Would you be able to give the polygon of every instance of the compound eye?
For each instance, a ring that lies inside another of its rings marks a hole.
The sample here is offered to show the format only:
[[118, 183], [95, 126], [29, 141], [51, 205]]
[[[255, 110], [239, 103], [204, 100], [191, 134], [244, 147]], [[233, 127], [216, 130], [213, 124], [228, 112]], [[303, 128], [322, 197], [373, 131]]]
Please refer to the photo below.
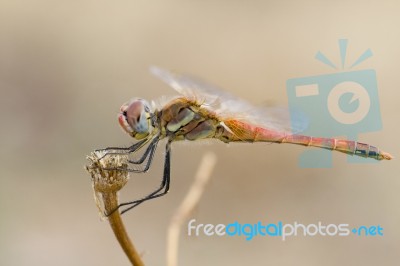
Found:
[[123, 113], [125, 115], [129, 125], [134, 129], [136, 129], [137, 126], [140, 122], [141, 117], [143, 108], [143, 103], [140, 101], [133, 101], [127, 108]]

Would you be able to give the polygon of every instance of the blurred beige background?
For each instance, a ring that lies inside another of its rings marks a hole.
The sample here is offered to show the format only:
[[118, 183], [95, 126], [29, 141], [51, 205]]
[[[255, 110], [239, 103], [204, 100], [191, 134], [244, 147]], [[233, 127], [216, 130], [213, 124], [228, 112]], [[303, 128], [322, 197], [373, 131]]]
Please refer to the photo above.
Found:
[[[129, 265], [106, 222], [101, 222], [93, 199], [89, 175], [83, 169], [86, 155], [96, 148], [118, 145], [127, 146], [134, 141], [119, 129], [116, 116], [121, 104], [135, 96], [151, 99], [175, 93], [148, 73], [148, 66], [155, 65], [200, 76], [253, 103], [287, 104], [285, 81], [290, 78], [331, 73], [335, 72], [313, 58], [319, 49], [336, 63], [340, 60], [337, 39], [349, 38], [348, 59], [352, 61], [369, 47], [375, 55], [356, 69], [375, 69], [377, 73], [383, 124], [383, 131], [362, 134], [360, 138], [399, 157], [399, 113], [400, 4], [395, 1], [191, 1], [0, 1], [0, 116], [1, 120], [0, 179], [0, 265]], [[216, 143], [212, 145], [174, 145], [172, 157], [172, 187], [168, 196], [145, 204], [124, 215], [126, 225], [147, 265], [165, 265], [166, 230], [172, 214], [187, 191], [202, 155], [209, 150], [216, 151], [218, 162], [205, 195], [192, 217], [200, 223], [258, 222], [345, 223], [356, 225], [381, 225], [384, 229], [384, 237], [296, 237], [283, 242], [279, 238], [258, 237], [248, 242], [240, 237], [189, 237], [183, 232], [180, 249], [180, 265], [398, 265], [400, 257], [400, 185], [398, 160], [376, 164], [347, 164], [345, 156], [335, 153], [333, 169], [302, 169], [298, 167], [298, 156], [305, 148], [288, 145], [227, 145]], [[146, 194], [158, 184], [161, 176], [163, 151], [161, 147], [149, 174], [134, 175], [122, 193], [122, 200], [134, 199]]]

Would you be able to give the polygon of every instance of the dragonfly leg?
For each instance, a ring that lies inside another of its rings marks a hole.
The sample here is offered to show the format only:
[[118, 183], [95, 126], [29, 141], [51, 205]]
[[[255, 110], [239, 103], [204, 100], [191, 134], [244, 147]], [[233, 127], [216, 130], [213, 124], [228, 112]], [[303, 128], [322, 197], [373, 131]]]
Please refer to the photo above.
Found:
[[153, 140], [152, 142], [146, 150], [145, 154], [139, 159], [140, 163], [136, 163], [135, 161], [127, 161], [130, 163], [134, 164], [138, 164], [142, 163], [145, 159], [147, 156], [148, 158], [148, 159], [144, 169], [141, 170], [128, 168], [129, 169], [125, 169], [125, 171], [137, 173], [143, 173], [148, 171], [150, 167], [153, 160], [154, 156], [157, 146], [159, 140], [158, 136], [157, 139]]
[[129, 202], [122, 203], [114, 210], [110, 213], [105, 215], [109, 216], [115, 211], [124, 206], [129, 206], [120, 213], [122, 214], [128, 211], [146, 201], [152, 199], [160, 197], [168, 193], [170, 184], [170, 165], [171, 151], [170, 147], [171, 145], [171, 141], [168, 141], [166, 145], [166, 151], [164, 167], [164, 171], [162, 181], [159, 188], [158, 188], [154, 191], [142, 199]]
[[[97, 152], [106, 152], [100, 159], [104, 158], [105, 156], [112, 155], [123, 155], [132, 153], [138, 150], [149, 141], [149, 139], [145, 139], [136, 143], [129, 147], [109, 147], [102, 149], [98, 149], [94, 151]], [[116, 152], [108, 152], [110, 151], [118, 151]]]
[[157, 135], [151, 142], [147, 148], [145, 152], [140, 159], [136, 160], [129, 160], [128, 162], [132, 164], [142, 164], [147, 157], [149, 157], [148, 156], [150, 152], [150, 156], [149, 159], [153, 157], [154, 155], [155, 148], [157, 145], [160, 138], [159, 139], [159, 135]]
[[141, 164], [148, 156], [148, 159], [144, 168], [145, 169], [119, 168], [103, 168], [103, 170], [117, 170], [130, 172], [135, 173], [142, 173], [147, 172], [150, 167], [153, 160], [156, 148], [159, 140], [159, 136], [156, 136], [152, 141], [147, 148], [145, 152], [142, 156], [138, 161], [134, 161], [128, 160], [129, 163], [134, 164]]

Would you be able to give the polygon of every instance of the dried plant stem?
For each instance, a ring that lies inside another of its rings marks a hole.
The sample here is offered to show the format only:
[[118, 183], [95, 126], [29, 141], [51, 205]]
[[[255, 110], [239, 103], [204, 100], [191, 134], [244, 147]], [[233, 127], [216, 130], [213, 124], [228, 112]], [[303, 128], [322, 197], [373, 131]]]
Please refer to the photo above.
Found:
[[[115, 210], [108, 218], [111, 227], [117, 239], [125, 253], [128, 258], [134, 266], [143, 266], [144, 264], [142, 261], [140, 256], [135, 248], [132, 243], [127, 233], [119, 212]], [[108, 193], [102, 193], [103, 202], [106, 213], [111, 213], [118, 205], [118, 197], [116, 192], [112, 192]]]
[[181, 204], [176, 211], [174, 215], [171, 220], [167, 235], [167, 266], [177, 266], [178, 260], [178, 255], [179, 239], [181, 227], [183, 223], [189, 216], [199, 202], [204, 191], [205, 187], [209, 180], [217, 159], [215, 153], [206, 153], [203, 157], [192, 184], [187, 194]]
[[122, 189], [126, 184], [129, 178], [129, 172], [126, 171], [128, 163], [128, 157], [123, 155], [114, 155], [104, 156], [104, 153], [100, 152], [92, 152], [92, 154], [86, 158], [91, 162], [86, 166], [86, 170], [91, 174], [95, 201], [99, 209], [100, 215], [104, 218], [104, 213], [112, 213], [107, 218], [117, 239], [129, 260], [135, 266], [143, 266], [144, 264], [129, 237], [127, 233], [119, 212], [115, 211], [118, 206], [118, 191]]

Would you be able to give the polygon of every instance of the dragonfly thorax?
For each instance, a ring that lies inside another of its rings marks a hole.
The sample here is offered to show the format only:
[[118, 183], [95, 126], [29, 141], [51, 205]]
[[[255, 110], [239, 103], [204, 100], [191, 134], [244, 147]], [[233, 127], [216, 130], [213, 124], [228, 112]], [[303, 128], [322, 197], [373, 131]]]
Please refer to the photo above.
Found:
[[118, 118], [120, 125], [128, 134], [137, 139], [142, 139], [148, 136], [152, 132], [153, 128], [151, 118], [154, 115], [149, 104], [145, 99], [135, 98], [121, 106], [120, 111]]

